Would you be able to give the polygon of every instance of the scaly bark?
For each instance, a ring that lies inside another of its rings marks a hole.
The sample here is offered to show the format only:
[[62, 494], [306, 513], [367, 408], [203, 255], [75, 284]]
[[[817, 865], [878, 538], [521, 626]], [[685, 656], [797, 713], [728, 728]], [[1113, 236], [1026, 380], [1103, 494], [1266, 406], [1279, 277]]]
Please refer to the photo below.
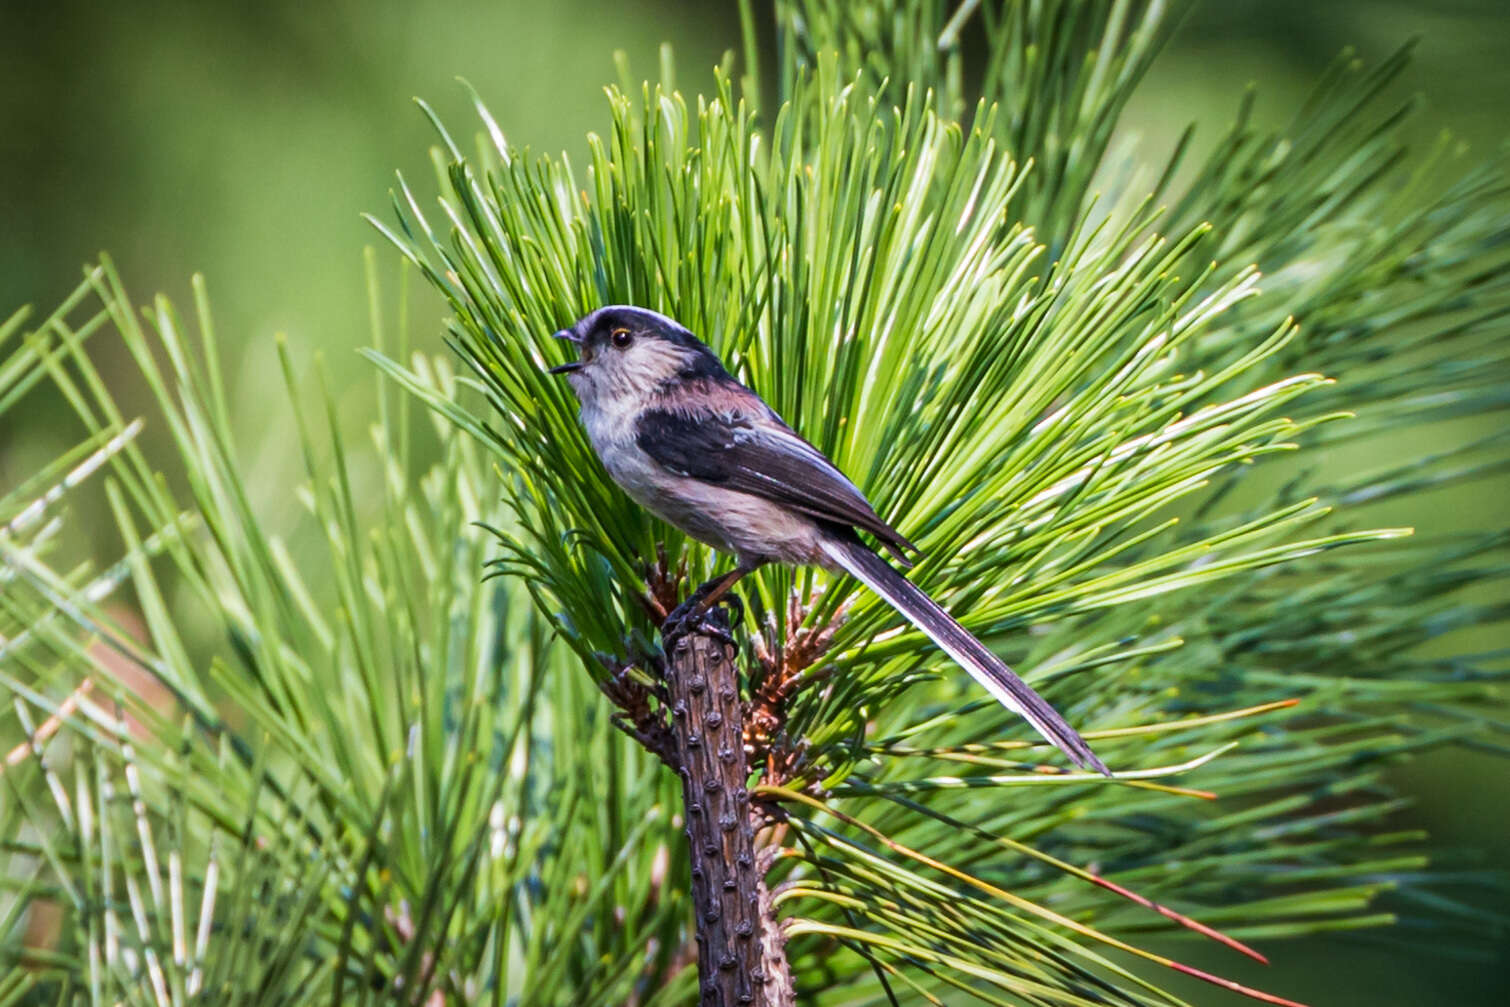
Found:
[[783, 943], [757, 861], [747, 781], [750, 772], [744, 747], [744, 717], [733, 650], [724, 641], [694, 631], [673, 641], [666, 658], [666, 679], [677, 768], [682, 784], [698, 951], [700, 1002], [701, 1007], [790, 1007], [795, 1003]]

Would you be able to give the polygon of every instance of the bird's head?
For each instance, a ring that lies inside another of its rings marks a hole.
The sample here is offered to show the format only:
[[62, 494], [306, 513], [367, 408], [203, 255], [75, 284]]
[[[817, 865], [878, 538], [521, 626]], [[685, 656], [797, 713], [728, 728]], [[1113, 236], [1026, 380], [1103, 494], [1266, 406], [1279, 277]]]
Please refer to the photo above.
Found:
[[649, 310], [627, 305], [609, 305], [587, 315], [554, 336], [575, 344], [580, 359], [551, 369], [552, 373], [565, 374], [584, 405], [603, 405], [666, 393], [679, 382], [728, 377], [720, 361], [704, 343], [673, 319]]

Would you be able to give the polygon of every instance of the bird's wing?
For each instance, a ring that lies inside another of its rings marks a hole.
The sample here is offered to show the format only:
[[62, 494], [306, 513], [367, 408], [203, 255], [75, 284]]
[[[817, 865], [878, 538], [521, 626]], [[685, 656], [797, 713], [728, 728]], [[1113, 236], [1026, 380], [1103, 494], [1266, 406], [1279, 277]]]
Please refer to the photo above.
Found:
[[800, 437], [761, 405], [761, 414], [711, 410], [646, 410], [636, 424], [636, 444], [667, 471], [769, 499], [820, 520], [861, 529], [875, 535], [905, 563], [905, 551], [917, 548], [878, 516], [863, 494], [819, 450]]

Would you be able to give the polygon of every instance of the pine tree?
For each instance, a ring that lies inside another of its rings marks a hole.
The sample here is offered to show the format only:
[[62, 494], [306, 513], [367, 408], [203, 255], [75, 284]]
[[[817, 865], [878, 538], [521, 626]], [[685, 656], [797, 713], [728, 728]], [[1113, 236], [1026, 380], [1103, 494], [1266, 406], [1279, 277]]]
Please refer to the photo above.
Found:
[[[748, 5], [742, 76], [728, 60], [688, 99], [671, 82], [609, 89], [609, 127], [581, 165], [516, 148], [478, 100], [483, 134], [470, 154], [439, 124], [436, 190], [405, 182], [378, 226], [399, 262], [368, 256], [377, 401], [367, 446], [345, 443], [330, 389], [301, 387], [295, 350], [279, 345], [305, 463], [305, 527], [278, 534], [253, 511], [203, 282], [188, 321], [163, 297], [140, 315], [107, 259], [46, 319], [18, 313], [0, 328], [0, 415], [22, 424], [32, 395], [61, 394], [82, 430], [76, 447], [0, 493], [0, 688], [4, 688], [0, 1003], [684, 1004], [702, 1001], [684, 802], [658, 617], [721, 560], [651, 519], [604, 479], [579, 427], [570, 393], [542, 370], [562, 353], [548, 334], [601, 303], [635, 302], [678, 317], [850, 475], [925, 554], [912, 575], [1083, 728], [1119, 779], [1064, 771], [1033, 735], [851, 580], [771, 568], [742, 583], [749, 614], [735, 651], [767, 960], [789, 969], [799, 1003], [1175, 1004], [1168, 969], [1238, 988], [1144, 947], [1165, 932], [1283, 954], [1280, 938], [1389, 924], [1403, 909], [1442, 929], [1482, 925], [1435, 889], [1422, 836], [1396, 830], [1385, 765], [1445, 742], [1493, 748], [1492, 701], [1504, 654], [1423, 655], [1423, 643], [1505, 618], [1466, 589], [1504, 583], [1505, 533], [1442, 535], [1376, 527], [1371, 505], [1447, 486], [1477, 486], [1504, 470], [1504, 434], [1425, 454], [1405, 435], [1443, 419], [1504, 413], [1510, 205], [1502, 165], [1465, 166], [1448, 143], [1412, 159], [1387, 91], [1406, 54], [1370, 70], [1344, 55], [1286, 130], [1258, 132], [1247, 105], [1203, 160], [1188, 136], [1163, 156], [1112, 147], [1117, 120], [1179, 13], [1137, 1], [779, 3], [776, 65], [761, 66]], [[151, 415], [127, 416], [99, 362], [118, 339], [153, 398]], [[120, 556], [78, 558], [68, 547], [93, 500], [119, 533]], [[417, 278], [445, 298], [449, 351], [409, 307]], [[1360, 474], [1337, 462], [1362, 442], [1387, 436], [1404, 445], [1388, 466]], [[144, 422], [171, 435], [166, 458], [143, 449]], [[782, 1003], [776, 975], [757, 994]]]

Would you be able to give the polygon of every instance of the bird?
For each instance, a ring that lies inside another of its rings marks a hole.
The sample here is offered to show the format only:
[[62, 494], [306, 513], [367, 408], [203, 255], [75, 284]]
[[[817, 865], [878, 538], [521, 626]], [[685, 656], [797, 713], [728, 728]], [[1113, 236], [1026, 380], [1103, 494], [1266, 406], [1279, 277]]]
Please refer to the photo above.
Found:
[[553, 335], [575, 347], [576, 358], [548, 371], [566, 377], [580, 404], [580, 418], [590, 443], [609, 476], [637, 503], [693, 538], [734, 557], [735, 567], [699, 586], [665, 621], [662, 639], [693, 625], [745, 575], [768, 563], [811, 565], [855, 577], [924, 633], [1005, 707], [1017, 713], [1077, 766], [1110, 777], [1112, 773], [1063, 717], [957, 620], [860, 537], [865, 532], [904, 567], [919, 549], [879, 516], [865, 496], [824, 453], [795, 432], [758, 394], [735, 379], [705, 342], [670, 317], [633, 305], [608, 305], [592, 311]]

